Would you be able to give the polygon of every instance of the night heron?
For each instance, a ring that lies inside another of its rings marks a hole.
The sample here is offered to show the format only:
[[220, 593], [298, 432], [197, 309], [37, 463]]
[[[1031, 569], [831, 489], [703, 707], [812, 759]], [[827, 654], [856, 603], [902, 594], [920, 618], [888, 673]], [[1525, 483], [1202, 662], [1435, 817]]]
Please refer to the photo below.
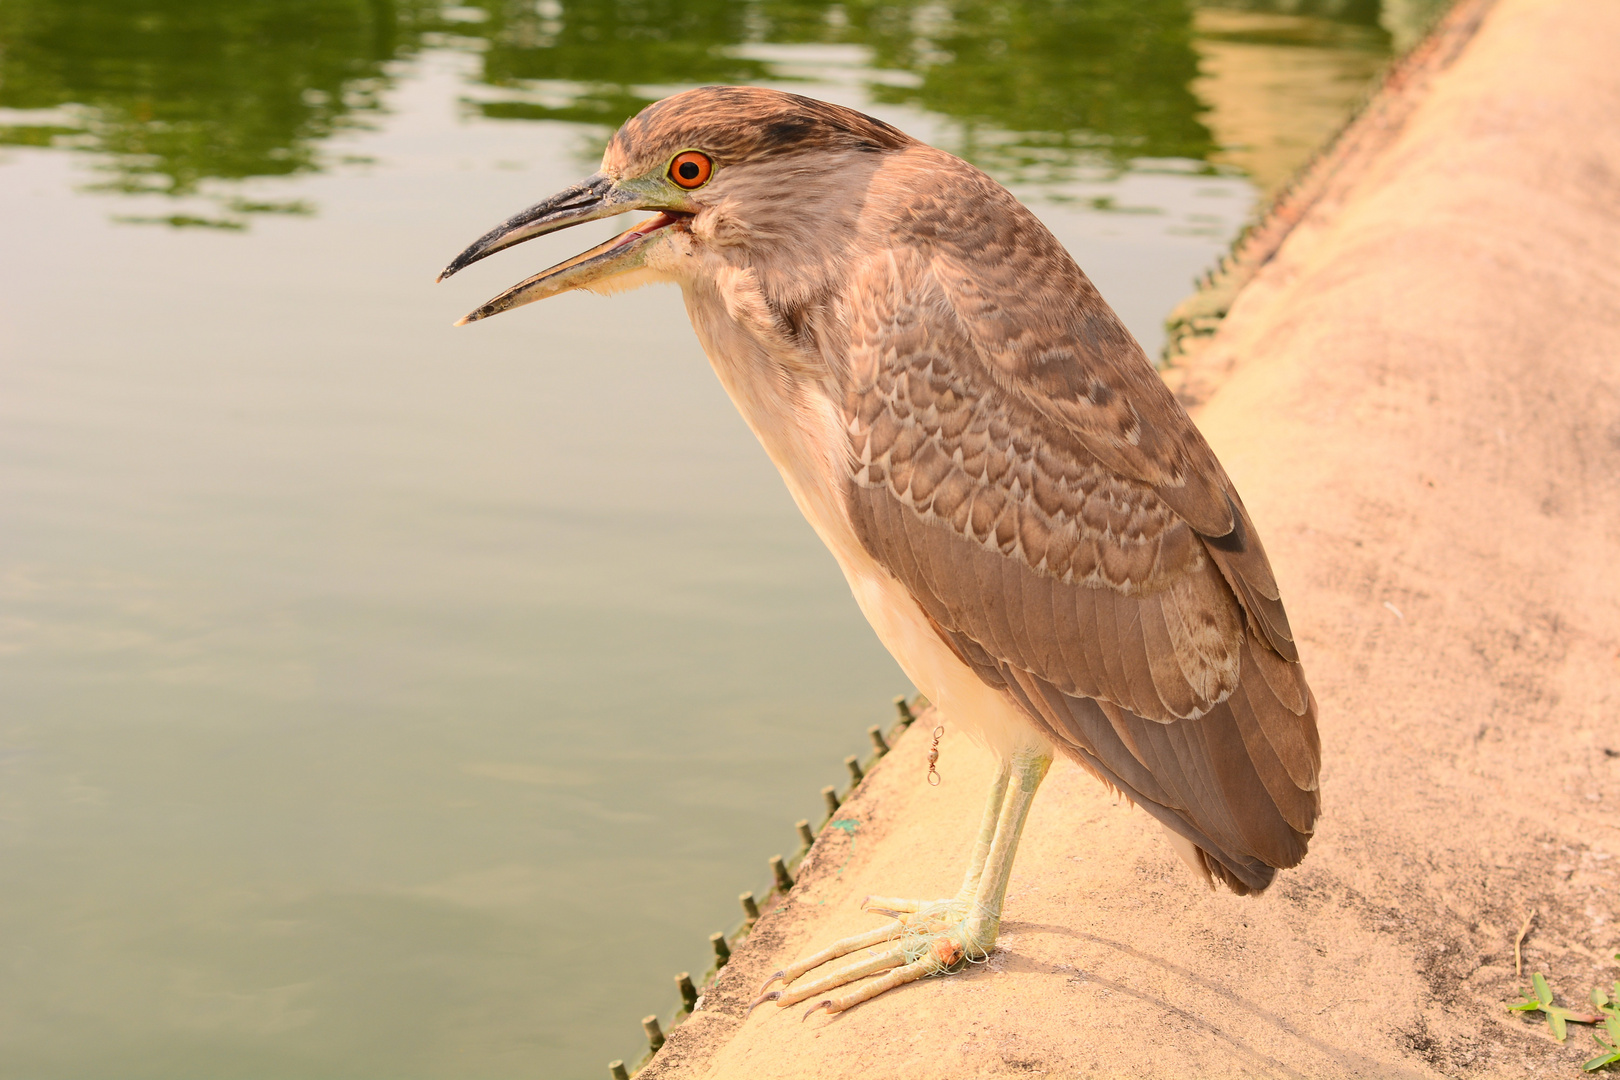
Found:
[[[657, 216], [506, 291], [461, 321], [476, 320], [575, 288], [606, 293], [656, 280], [680, 284], [692, 324], [720, 380], [779, 470], [798, 506], [838, 561], [864, 614], [909, 677], [948, 719], [989, 746], [1001, 760], [961, 890], [943, 901], [868, 898], [887, 925], [839, 942], [777, 974], [785, 986], [759, 998], [840, 1011], [894, 986], [987, 956], [996, 938], [1013, 858], [1032, 799], [1055, 754], [1066, 756], [1156, 818], [1194, 872], [1246, 895], [1303, 859], [1319, 808], [1317, 714], [1267, 556], [1231, 480], [1134, 340], [1063, 247], [1009, 192], [971, 165], [856, 111], [769, 89], [714, 87], [683, 92], [647, 107], [614, 134], [597, 174], [510, 219], [467, 248], [440, 277], [533, 236], [638, 209]], [[857, 950], [863, 957], [815, 978], [812, 970]]]

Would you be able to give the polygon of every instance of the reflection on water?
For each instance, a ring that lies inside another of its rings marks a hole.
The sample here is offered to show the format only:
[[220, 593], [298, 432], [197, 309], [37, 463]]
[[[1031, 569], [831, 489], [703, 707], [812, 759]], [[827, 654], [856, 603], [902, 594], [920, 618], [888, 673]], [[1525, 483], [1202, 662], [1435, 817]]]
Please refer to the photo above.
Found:
[[[318, 168], [318, 143], [344, 127], [363, 125], [378, 112], [389, 85], [387, 64], [417, 51], [437, 6], [420, 0], [399, 4], [378, 0], [249, 0], [207, 3], [192, 0], [8, 0], [0, 6], [0, 108], [61, 111], [58, 123], [0, 126], [0, 144], [74, 146], [104, 155], [105, 187], [116, 191], [190, 195], [205, 181], [294, 174]], [[237, 212], [302, 210], [301, 204], [259, 205], [238, 201], [229, 207]]]
[[[399, 63], [432, 46], [473, 51], [480, 59], [479, 83], [509, 93], [471, 96], [468, 106], [495, 119], [564, 121], [599, 126], [599, 137], [671, 87], [720, 82], [759, 82], [779, 74], [748, 46], [763, 44], [860, 45], [865, 51], [873, 102], [919, 107], [950, 121], [938, 141], [1010, 182], [1081, 163], [1122, 165], [1142, 157], [1249, 162], [1208, 124], [1209, 91], [1230, 72], [1241, 82], [1269, 63], [1331, 68], [1257, 88], [1282, 125], [1304, 132], [1288, 144], [1284, 162], [1296, 162], [1313, 148], [1309, 136], [1332, 126], [1386, 53], [1390, 33], [1407, 40], [1431, 17], [1440, 0], [1407, 0], [1382, 13], [1375, 0], [1293, 0], [1190, 6], [1183, 0], [1032, 0], [1028, 3], [918, 0], [885, 3], [547, 0], [485, 0], [446, 9], [428, 0], [252, 0], [208, 3], [185, 0], [8, 0], [0, 8], [0, 109], [57, 110], [51, 120], [0, 126], [0, 145], [54, 145], [94, 151], [113, 190], [190, 195], [206, 181], [289, 175], [322, 167], [321, 143], [335, 132], [376, 122]], [[269, 203], [226, 197], [219, 225], [253, 212], [305, 212], [301, 202]], [[1235, 56], [1222, 42], [1253, 44], [1261, 51]], [[1331, 114], [1325, 120], [1287, 115], [1297, 109]], [[181, 215], [174, 224], [210, 223]]]
[[1392, 8], [1330, 1], [1211, 6], [1173, 0], [953, 3], [493, 2], [445, 7], [419, 0], [0, 0], [0, 325], [0, 1077], [599, 1076], [607, 1058], [636, 1056], [636, 1017], [673, 1006], [672, 973], [706, 966], [706, 934], [729, 923], [737, 890], [766, 884], [766, 865], [904, 683], [862, 622], [838, 573], [710, 376], [671, 290], [563, 298], [458, 332], [449, 320], [519, 277], [610, 232], [605, 222], [487, 261], [435, 290], [431, 274], [489, 224], [578, 178], [618, 120], [664, 92], [711, 80], [765, 82], [858, 106], [984, 164], [1032, 204], [1152, 351], [1165, 313], [1240, 228], [1258, 198], [1335, 125], [1389, 45]]
[[1338, 22], [1292, 14], [1204, 6], [1193, 13], [1200, 73], [1189, 86], [1209, 106], [1202, 116], [1218, 145], [1209, 160], [1238, 168], [1269, 195], [1285, 185], [1304, 161], [1346, 120], [1346, 104], [1360, 98], [1385, 61], [1382, 32], [1373, 22]]
[[1182, 0], [1096, 0], [1083, 4], [1050, 0], [1021, 4], [958, 2], [736, 4], [712, 0], [705, 3], [489, 5], [489, 19], [478, 26], [491, 45], [484, 55], [484, 79], [495, 86], [521, 86], [534, 81], [572, 84], [555, 103], [516, 100], [480, 103], [485, 115], [615, 122], [653, 99], [642, 87], [760, 80], [769, 70], [744, 47], [750, 43], [857, 45], [868, 49], [869, 65], [884, 75], [872, 88], [874, 101], [920, 107], [951, 120], [949, 148], [1006, 176], [1022, 168], [1102, 155], [1119, 162], [1138, 157], [1204, 158], [1213, 147], [1188, 84], [1196, 74], [1189, 9]]

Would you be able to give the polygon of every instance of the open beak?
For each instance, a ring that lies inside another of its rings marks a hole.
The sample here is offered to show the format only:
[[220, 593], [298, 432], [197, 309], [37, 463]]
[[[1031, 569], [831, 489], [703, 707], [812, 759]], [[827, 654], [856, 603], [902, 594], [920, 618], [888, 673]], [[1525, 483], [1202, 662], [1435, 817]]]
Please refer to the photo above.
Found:
[[[454, 259], [437, 278], [440, 282], [480, 259], [530, 239], [585, 222], [609, 217], [637, 209], [650, 209], [643, 194], [617, 187], [610, 178], [599, 173], [520, 213], [484, 235]], [[573, 289], [584, 288], [597, 282], [642, 267], [654, 233], [689, 215], [667, 210], [593, 248], [516, 284], [455, 323], [459, 326]]]

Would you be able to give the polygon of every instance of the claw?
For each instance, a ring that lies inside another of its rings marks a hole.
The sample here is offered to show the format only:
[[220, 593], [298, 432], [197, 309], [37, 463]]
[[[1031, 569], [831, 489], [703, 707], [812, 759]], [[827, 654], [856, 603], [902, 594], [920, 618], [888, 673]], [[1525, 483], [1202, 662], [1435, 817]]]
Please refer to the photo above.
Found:
[[904, 913], [892, 909], [884, 908], [875, 907], [864, 910], [888, 917], [899, 919]]
[[764, 1003], [778, 1000], [781, 996], [781, 991], [772, 991], [763, 993], [750, 1004], [745, 1016], [750, 1015], [755, 1008]]
[[792, 983], [801, 976], [828, 962], [858, 950], [867, 948], [891, 940], [898, 935], [894, 927], [886, 926], [840, 940], [819, 952], [801, 959], [790, 966], [772, 975], [761, 987], [762, 992], [778, 979], [786, 983]]
[[801, 1018], [801, 1022], [807, 1019], [814, 1012], [824, 1007], [831, 1009], [834, 1003], [831, 999], [823, 999], [813, 1005], [802, 1014]]

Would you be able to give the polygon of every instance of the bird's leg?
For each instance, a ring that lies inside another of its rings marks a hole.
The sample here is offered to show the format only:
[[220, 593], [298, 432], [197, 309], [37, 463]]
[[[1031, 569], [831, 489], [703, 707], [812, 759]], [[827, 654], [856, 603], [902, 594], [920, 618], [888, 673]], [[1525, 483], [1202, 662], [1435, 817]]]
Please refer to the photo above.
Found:
[[[790, 992], [765, 993], [775, 982], [790, 984], [806, 973], [850, 953], [900, 939], [910, 925], [925, 925], [931, 921], [943, 925], [948, 915], [958, 920], [965, 915], [974, 896], [994, 839], [1012, 767], [1010, 763], [1003, 763], [991, 787], [963, 886], [956, 897], [928, 901], [903, 898], [868, 896], [862, 901], [861, 908], [894, 918], [894, 922], [879, 929], [843, 938], [771, 975], [761, 987], [761, 996], [754, 1005], [771, 1000], [786, 1006], [815, 992], [863, 976], [851, 974], [858, 965], [848, 965], [813, 983], [802, 984]], [[834, 983], [826, 981], [838, 976], [844, 976]]]
[[962, 886], [956, 899], [964, 905], [975, 898], [997, 834], [1007, 791], [1014, 766], [1012, 762], [1003, 762], [993, 784], [983, 814], [979, 831]]
[[[811, 1008], [840, 1012], [894, 987], [930, 975], [957, 970], [962, 963], [987, 960], [996, 938], [1013, 861], [1032, 800], [1052, 760], [1038, 749], [1018, 751], [993, 783], [988, 803], [961, 892], [954, 899], [930, 902], [885, 899], [871, 907], [895, 916], [896, 924], [880, 932], [848, 938], [776, 975], [766, 985], [780, 977], [792, 984], [785, 989], [762, 994], [755, 1005], [770, 1001], [786, 1007], [883, 971], [883, 975], [843, 994], [819, 999]], [[807, 982], [798, 979], [816, 966], [866, 946], [868, 956]], [[886, 949], [869, 948], [886, 939], [895, 943]]]
[[981, 956], [986, 957], [999, 932], [1002, 909], [1018, 844], [1034, 797], [1051, 764], [1051, 757], [1037, 750], [1023, 750], [1014, 755], [1013, 770], [1019, 784], [1010, 790], [1004, 800], [994, 839], [978, 881], [974, 902], [968, 918], [968, 931], [971, 941], [980, 946]]
[[969, 858], [969, 865], [961, 888], [955, 898], [927, 901], [885, 897], [869, 896], [862, 902], [862, 907], [883, 914], [891, 914], [898, 918], [902, 914], [923, 912], [930, 913], [954, 910], [963, 914], [975, 897], [979, 882], [994, 840], [1012, 769], [1012, 762], [1003, 762], [989, 791], [976, 841]]

